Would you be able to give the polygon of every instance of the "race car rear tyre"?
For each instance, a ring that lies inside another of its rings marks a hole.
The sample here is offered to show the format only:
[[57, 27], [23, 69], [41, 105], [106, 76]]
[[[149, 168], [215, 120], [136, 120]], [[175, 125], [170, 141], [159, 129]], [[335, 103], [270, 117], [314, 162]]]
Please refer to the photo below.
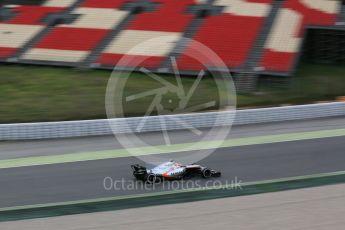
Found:
[[212, 175], [212, 171], [210, 169], [206, 168], [202, 170], [201, 174], [203, 178], [210, 178]]
[[147, 174], [146, 170], [137, 170], [139, 171], [135, 171], [134, 170], [133, 175], [137, 180], [141, 180], [144, 181], [146, 179], [147, 175]]
[[188, 180], [192, 178], [192, 174], [188, 172], [187, 172], [183, 175], [182, 179], [184, 180]]
[[147, 183], [152, 184], [156, 182], [157, 180], [157, 176], [156, 175], [151, 173], [152, 174], [148, 174], [147, 176], [147, 180], [146, 178]]
[[160, 177], [156, 177], [156, 181], [155, 182], [156, 184], [160, 184], [163, 183], [163, 177], [158, 176]]

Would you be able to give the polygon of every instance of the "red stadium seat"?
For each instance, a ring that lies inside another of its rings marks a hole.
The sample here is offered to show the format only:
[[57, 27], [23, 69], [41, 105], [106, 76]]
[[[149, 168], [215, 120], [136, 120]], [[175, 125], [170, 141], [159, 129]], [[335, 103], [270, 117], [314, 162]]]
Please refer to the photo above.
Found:
[[[234, 5], [229, 5], [224, 14], [208, 17], [200, 29], [193, 38], [195, 40], [205, 45], [215, 52], [223, 61], [228, 67], [239, 67], [245, 62], [255, 40], [259, 32], [263, 22], [269, 11], [271, 0], [261, 0], [259, 1], [248, 1], [248, 3], [254, 3], [256, 4], [251, 4], [252, 10], [242, 11], [243, 7], [241, 5], [234, 9]], [[188, 47], [178, 62], [180, 68], [188, 70], [198, 70], [204, 66], [208, 66], [213, 65], [206, 60], [202, 63], [188, 56], [188, 55], [194, 47]], [[251, 16], [253, 10], [261, 10], [262, 12], [255, 16]], [[227, 2], [225, 1], [219, 4], [226, 6]]]
[[34, 48], [29, 50], [23, 57], [24, 59], [35, 60], [53, 61], [74, 62], [79, 62], [86, 58], [90, 51], [94, 49], [97, 45], [104, 37], [107, 34], [108, 30], [98, 29], [70, 28], [65, 28], [60, 27], [56, 28], [41, 40]]
[[18, 49], [14, 48], [2, 47], [0, 47], [0, 58], [7, 58], [15, 54]]
[[[117, 64], [118, 60], [126, 54], [134, 58], [139, 60], [144, 58], [142, 65], [146, 67], [158, 67], [159, 65], [165, 58], [169, 53], [175, 46], [176, 42], [180, 39], [182, 33], [174, 32], [157, 31], [135, 30], [124, 30], [106, 47], [98, 61], [99, 64], [113, 66]], [[136, 46], [138, 49], [133, 50]]]
[[82, 3], [81, 7], [99, 8], [119, 8], [124, 4], [127, 2], [129, 2], [129, 0], [86, 0], [86, 1]]
[[[238, 67], [245, 62], [248, 54], [257, 35], [263, 20], [262, 18], [236, 16], [230, 15], [221, 15], [217, 16], [213, 16], [206, 20], [202, 27], [193, 38], [195, 40], [205, 45], [215, 52], [224, 62], [228, 67]], [[194, 48], [189, 46], [185, 51], [183, 56], [178, 61], [180, 68], [188, 70], [199, 70], [200, 68], [204, 68], [203, 65], [207, 66], [211, 63], [200, 63], [188, 56], [189, 50]]]
[[11, 11], [14, 13], [14, 17], [8, 20], [0, 22], [0, 31], [1, 35], [0, 40], [0, 58], [5, 59], [10, 57], [16, 53], [17, 51], [29, 41], [40, 31], [45, 28], [43, 21], [45, 17], [52, 13], [56, 13], [61, 11], [65, 8], [57, 7], [29, 6], [21, 6], [20, 5], [11, 7]]
[[157, 10], [152, 12], [145, 12], [141, 14], [132, 21], [127, 29], [134, 30], [161, 31], [174, 32], [183, 32], [187, 26], [193, 18], [193, 15], [184, 13], [189, 5], [195, 4], [195, 0], [183, 0], [185, 1], [177, 0], [156, 0], [152, 1], [159, 4], [159, 5]]
[[48, 14], [60, 12], [65, 9], [64, 8], [56, 7], [33, 6], [19, 6], [12, 9], [15, 13], [15, 17], [6, 22], [6, 23], [11, 24], [15, 24], [34, 25], [45, 25], [42, 21]]
[[[24, 54], [22, 58], [28, 60], [38, 60], [64, 62], [82, 62], [112, 30], [115, 27], [126, 17], [128, 13], [114, 8], [108, 8], [101, 2], [99, 2], [101, 7], [93, 8], [95, 7], [77, 7], [71, 12], [80, 16], [71, 24], [62, 24], [54, 28], [33, 47]], [[92, 1], [84, 1], [84, 6], [94, 5], [96, 3]], [[111, 3], [115, 3], [115, 1], [108, 1]], [[116, 1], [118, 3], [121, 1]]]
[[[151, 68], [157, 67], [164, 59], [164, 57], [154, 56], [146, 57], [148, 56], [136, 55], [127, 55], [125, 60], [129, 60], [126, 66], [121, 66], [124, 67], [137, 67], [140, 63], [140, 67]], [[125, 56], [122, 54], [118, 54], [104, 53], [100, 58], [98, 62], [103, 64], [104, 65], [114, 66], [114, 64], [116, 64]]]
[[[193, 18], [193, 15], [185, 13], [188, 6], [197, 3], [193, 0], [187, 0], [183, 1], [179, 0], [154, 0], [154, 2], [159, 4], [156, 10], [151, 12], [145, 12], [137, 16], [119, 36], [115, 38], [112, 42], [104, 51], [97, 62], [103, 65], [114, 66], [130, 49], [130, 48], [156, 36], [172, 36], [172, 40], [171, 38], [156, 45], [170, 47], [161, 52], [156, 52], [156, 54], [151, 56], [140, 52], [131, 54], [130, 56], [138, 60], [144, 59], [141, 65], [145, 67], [158, 67], [175, 45]], [[124, 46], [128, 49], [123, 49]], [[149, 46], [152, 44], [146, 44]]]
[[91, 50], [98, 44], [103, 37], [107, 31], [106, 30], [98, 29], [71, 28], [67, 28], [57, 27], [50, 33], [41, 40], [36, 46], [36, 48], [56, 49], [61, 50], [82, 50], [86, 51]]

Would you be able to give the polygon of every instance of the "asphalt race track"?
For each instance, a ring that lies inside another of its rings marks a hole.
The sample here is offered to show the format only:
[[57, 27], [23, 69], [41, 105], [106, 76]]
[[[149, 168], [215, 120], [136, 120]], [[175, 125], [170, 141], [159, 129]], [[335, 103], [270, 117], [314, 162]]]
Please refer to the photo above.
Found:
[[[105, 190], [103, 186], [104, 177], [111, 177], [115, 180], [123, 179], [133, 181], [129, 165], [135, 163], [141, 163], [138, 159], [131, 157], [120, 158], [40, 166], [4, 169], [0, 170], [0, 208], [6, 207], [57, 202], [115, 196], [129, 194], [139, 194], [147, 192], [167, 190], [160, 185], [154, 189], [118, 190]], [[246, 182], [313, 174], [345, 170], [345, 137], [328, 138], [247, 146], [219, 149], [199, 163], [212, 168], [221, 170], [223, 175], [220, 179], [223, 183], [232, 181], [236, 177], [241, 181]], [[186, 154], [184, 153], [171, 153], [172, 160], [175, 154]], [[206, 181], [201, 179], [199, 184], [203, 185]]]

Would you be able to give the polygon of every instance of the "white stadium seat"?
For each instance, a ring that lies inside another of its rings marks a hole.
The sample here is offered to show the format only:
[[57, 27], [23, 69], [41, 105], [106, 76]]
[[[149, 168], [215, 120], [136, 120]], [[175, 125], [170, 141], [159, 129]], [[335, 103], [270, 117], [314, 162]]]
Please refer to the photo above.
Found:
[[62, 27], [86, 28], [111, 29], [113, 28], [113, 27], [118, 25], [128, 14], [128, 12], [115, 9], [98, 8], [94, 8], [80, 7], [82, 8], [77, 8], [71, 13], [80, 15], [76, 21], [71, 24], [63, 25], [59, 25]]
[[88, 51], [84, 51], [66, 50], [49, 49], [33, 48], [22, 56], [22, 59], [38, 60], [53, 61], [75, 62], [79, 62], [83, 60], [89, 53]]
[[266, 42], [265, 48], [273, 50], [279, 52], [286, 52], [293, 53], [298, 51], [300, 44], [302, 39], [296, 36], [298, 33], [298, 29], [300, 24], [303, 17], [298, 12], [287, 9], [282, 9], [278, 14], [274, 24], [272, 30]]
[[[168, 54], [176, 44], [176, 43], [181, 37], [183, 33], [173, 32], [153, 31], [129, 30], [125, 30], [116, 38], [109, 45], [104, 52], [106, 53], [127, 54], [132, 55], [155, 56], [164, 56]], [[142, 49], [130, 50], [134, 47], [143, 43], [145, 42], [145, 45]], [[160, 39], [150, 42], [146, 42], [158, 37]]]
[[47, 0], [43, 5], [43, 6], [54, 7], [69, 7], [77, 1], [75, 0]]
[[244, 16], [251, 16], [264, 17], [268, 15], [271, 9], [271, 4], [265, 3], [248, 2], [245, 0], [216, 0], [215, 4], [221, 6], [225, 6], [224, 14], [225, 13], [227, 13], [235, 15]]
[[44, 28], [44, 26], [34, 25], [30, 25], [10, 24], [0, 24], [0, 47], [20, 48], [23, 46], [31, 39], [40, 31]]

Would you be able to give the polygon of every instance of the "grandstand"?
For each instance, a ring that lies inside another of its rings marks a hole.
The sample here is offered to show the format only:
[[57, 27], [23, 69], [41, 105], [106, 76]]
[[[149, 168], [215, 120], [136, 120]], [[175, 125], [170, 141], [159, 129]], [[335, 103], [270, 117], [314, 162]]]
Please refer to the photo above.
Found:
[[[195, 74], [201, 69], [218, 67], [206, 61], [201, 63], [187, 56], [192, 46], [181, 41], [183, 37], [191, 38], [204, 44], [216, 52], [230, 69], [240, 77], [266, 75], [290, 76], [294, 71], [302, 49], [306, 28], [315, 27], [344, 28], [344, 1], [321, 0], [163, 0], [48, 0], [35, 5], [2, 5], [0, 11], [0, 61], [4, 62], [54, 65], [112, 69], [125, 54], [144, 60], [140, 65], [157, 72], [173, 72], [168, 60], [169, 56], [175, 56], [179, 67], [185, 74]], [[148, 39], [159, 36], [168, 36], [157, 44], [147, 44], [148, 48], [131, 52], [132, 47]]]

